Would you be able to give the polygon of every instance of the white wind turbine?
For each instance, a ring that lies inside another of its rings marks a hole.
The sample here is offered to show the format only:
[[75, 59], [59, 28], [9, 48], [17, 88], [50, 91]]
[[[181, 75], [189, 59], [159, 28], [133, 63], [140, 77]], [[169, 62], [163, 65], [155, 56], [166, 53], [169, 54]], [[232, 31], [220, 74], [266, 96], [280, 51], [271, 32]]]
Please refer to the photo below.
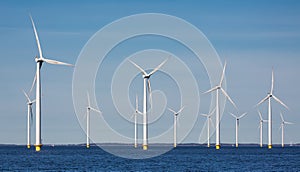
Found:
[[206, 121], [205, 123], [207, 124], [207, 147], [210, 147], [210, 124], [214, 125], [213, 124], [211, 117], [213, 114], [215, 110], [215, 108], [213, 111], [208, 114], [200, 114], [208, 119]]
[[229, 114], [231, 115], [235, 118], [236, 122], [236, 147], [238, 147], [238, 141], [239, 127], [239, 120], [244, 117], [247, 113], [246, 113], [241, 114], [243, 115], [237, 116], [232, 113]]
[[258, 112], [260, 119], [259, 127], [260, 129], [260, 147], [263, 147], [263, 123], [268, 121], [269, 120], [265, 120], [263, 119], [261, 114], [259, 110]]
[[86, 123], [87, 130], [87, 134], [86, 132], [87, 136], [86, 141], [87, 141], [86, 146], [88, 149], [90, 146], [90, 137], [89, 139], [90, 131], [90, 112], [91, 110], [96, 112], [100, 114], [101, 114], [101, 111], [98, 110], [92, 107], [91, 108], [89, 95], [87, 92], [88, 106], [86, 107], [87, 109], [86, 115], [87, 119], [87, 125]]
[[219, 89], [225, 96], [234, 106], [236, 109], [236, 105], [235, 104], [226, 92], [222, 87], [222, 85], [224, 78], [226, 66], [226, 60], [225, 62], [222, 74], [221, 79], [218, 85], [212, 88], [204, 93], [203, 94], [209, 93], [215, 91], [216, 91], [216, 149], [220, 149], [220, 117], [219, 100]]
[[271, 88], [270, 93], [268, 93], [266, 97], [259, 102], [256, 106], [258, 106], [267, 100], [268, 100], [268, 148], [271, 149], [272, 147], [272, 113], [271, 102], [271, 98], [274, 98], [275, 100], [276, 101], [286, 108], [288, 109], [288, 107], [278, 98], [273, 94], [274, 82], [274, 73], [272, 68], [272, 75]]
[[134, 146], [136, 149], [138, 144], [137, 141], [137, 134], [138, 136], [137, 127], [137, 118], [138, 114], [139, 114], [143, 115], [142, 114], [138, 109], [138, 97], [136, 94], [136, 106], [135, 111], [132, 117], [134, 117], [134, 126], [135, 124], [134, 129]]
[[170, 112], [171, 111], [173, 113], [174, 117], [174, 127], [173, 125], [174, 129], [174, 147], [177, 147], [177, 116], [181, 113], [184, 108], [183, 106], [178, 112], [177, 110], [177, 112], [173, 110], [170, 108], [168, 108]]
[[61, 65], [74, 66], [72, 65], [67, 63], [61, 62], [54, 60], [47, 59], [43, 57], [42, 51], [38, 35], [34, 22], [31, 16], [30, 17], [31, 21], [34, 32], [35, 37], [37, 45], [39, 56], [36, 56], [35, 59], [37, 66], [35, 78], [36, 78], [36, 141], [35, 143], [36, 151], [40, 151], [42, 145], [41, 138], [41, 79], [40, 72], [43, 62], [49, 63], [50, 64]]
[[284, 146], [284, 125], [287, 124], [293, 124], [293, 123], [285, 121], [283, 117], [282, 113], [280, 113], [281, 119], [282, 120], [280, 128], [281, 128], [282, 132], [282, 143], [281, 144], [283, 148]]
[[132, 64], [140, 70], [144, 79], [144, 83], [143, 98], [143, 150], [147, 150], [148, 148], [148, 124], [147, 107], [147, 87], [150, 94], [150, 102], [152, 101], [151, 98], [151, 87], [149, 78], [157, 71], [166, 63], [167, 59], [166, 59], [152, 71], [149, 73], [148, 73], [143, 69], [135, 63], [133, 61], [129, 60]]
[[30, 129], [32, 118], [33, 120], [32, 105], [35, 101], [36, 100], [32, 100], [30, 99], [28, 94], [23, 90], [22, 90], [27, 100], [28, 109], [27, 118], [27, 148], [29, 149], [31, 145], [31, 129]]

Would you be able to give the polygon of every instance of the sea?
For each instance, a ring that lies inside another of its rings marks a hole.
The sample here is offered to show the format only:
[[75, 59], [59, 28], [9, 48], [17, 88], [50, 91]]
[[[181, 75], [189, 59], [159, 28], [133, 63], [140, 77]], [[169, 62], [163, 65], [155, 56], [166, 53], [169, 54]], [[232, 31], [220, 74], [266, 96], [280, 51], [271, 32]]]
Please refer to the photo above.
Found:
[[[155, 157], [144, 159], [129, 159], [116, 156], [106, 152], [97, 146], [92, 146], [88, 149], [83, 145], [45, 145], [40, 152], [35, 152], [34, 147], [27, 149], [26, 146], [8, 145], [0, 145], [0, 171], [173, 171], [261, 171], [300, 171], [300, 147], [287, 146], [283, 148], [277, 147], [270, 149], [251, 146], [243, 146], [236, 148], [231, 146], [223, 147], [219, 150], [214, 149], [213, 147], [209, 148], [202, 146], [189, 145], [179, 146], [164, 154]], [[126, 146], [115, 146], [115, 149], [126, 149]]]

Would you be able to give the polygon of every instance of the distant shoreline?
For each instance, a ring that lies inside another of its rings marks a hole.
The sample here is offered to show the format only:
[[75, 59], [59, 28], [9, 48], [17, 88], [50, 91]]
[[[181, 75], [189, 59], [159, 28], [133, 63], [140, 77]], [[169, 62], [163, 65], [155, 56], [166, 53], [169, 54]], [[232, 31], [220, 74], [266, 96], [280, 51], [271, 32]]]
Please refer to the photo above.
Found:
[[[93, 146], [133, 146], [133, 144], [123, 143], [98, 143], [96, 144], [94, 143], [90, 145]], [[181, 147], [207, 147], [207, 144], [188, 143], [182, 143], [184, 144], [179, 144], [176, 146]], [[77, 144], [44, 144], [43, 146], [51, 147], [58, 146], [86, 146], [86, 144], [84, 143], [81, 143]], [[239, 147], [260, 147], [260, 145], [256, 143], [246, 143], [242, 144], [239, 144]], [[151, 143], [153, 144], [149, 144], [149, 145], [157, 147], [158, 146], [173, 146], [173, 144], [171, 143]], [[0, 147], [9, 146], [27, 146], [24, 144], [0, 144]], [[222, 146], [220, 147], [235, 147], [235, 144], [233, 143], [225, 143], [220, 145]], [[300, 143], [295, 143], [297, 144], [285, 144], [285, 147], [300, 147]], [[273, 147], [277, 148], [278, 147], [282, 148], [281, 147], [281, 144], [273, 144]], [[211, 143], [210, 148], [214, 148], [215, 145]], [[266, 143], [265, 145], [264, 143], [263, 147], [267, 147]]]

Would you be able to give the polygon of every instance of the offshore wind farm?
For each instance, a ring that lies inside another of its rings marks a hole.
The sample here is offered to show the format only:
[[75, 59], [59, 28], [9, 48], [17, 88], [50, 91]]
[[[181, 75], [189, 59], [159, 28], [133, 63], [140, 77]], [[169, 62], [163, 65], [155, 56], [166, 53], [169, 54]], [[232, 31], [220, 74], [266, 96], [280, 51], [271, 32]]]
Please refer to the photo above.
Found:
[[[36, 58], [37, 68], [33, 81], [31, 90], [35, 84], [36, 90], [36, 100], [32, 101], [24, 91], [23, 92], [27, 99], [28, 108], [27, 113], [27, 148], [30, 148], [31, 144], [30, 124], [33, 118], [32, 105], [35, 101], [37, 102], [35, 119], [36, 123], [36, 141], [34, 145], [36, 147], [36, 151], [40, 151], [42, 146], [41, 137], [41, 83], [40, 70], [43, 62], [60, 65], [73, 66], [73, 65], [66, 63], [47, 59], [43, 57], [40, 42], [35, 24], [31, 16], [30, 17], [39, 54]], [[143, 112], [138, 111], [138, 97], [136, 94], [134, 121], [134, 147], [138, 148], [137, 135], [138, 131], [137, 124], [137, 116], [140, 112], [143, 118], [143, 141], [142, 146], [143, 150], [148, 150], [148, 119], [149, 111], [148, 107], [152, 107], [153, 101], [150, 81], [150, 77], [155, 73], [161, 69], [168, 59], [166, 59], [148, 73], [141, 67], [132, 61], [129, 60], [141, 73], [143, 77]], [[216, 136], [215, 145], [216, 149], [220, 149], [221, 145], [220, 138], [221, 127], [220, 126], [221, 121], [220, 118], [220, 112], [219, 91], [223, 94], [236, 109], [238, 109], [234, 102], [222, 86], [225, 76], [225, 72], [227, 63], [225, 61], [219, 83], [202, 94], [207, 94], [216, 91], [215, 98], [216, 101], [214, 109], [211, 113], [202, 115], [207, 117], [207, 147], [210, 147], [210, 128], [211, 116], [215, 111], [215, 126]], [[274, 72], [272, 68], [271, 89], [267, 96], [256, 105], [257, 106], [267, 100], [269, 101], [268, 108], [268, 131], [268, 148], [272, 149], [272, 119], [271, 98], [273, 98], [287, 109], [289, 108], [279, 99], [273, 94], [274, 84]], [[93, 111], [102, 114], [102, 112], [91, 106], [91, 103], [89, 94], [87, 91], [87, 100], [88, 104], [86, 107], [86, 147], [90, 149], [90, 112]], [[174, 116], [173, 133], [173, 144], [175, 149], [177, 146], [177, 124], [178, 116], [184, 108], [184, 105], [177, 112], [170, 108], [167, 109], [172, 112]], [[232, 113], [228, 113], [235, 118], [235, 147], [238, 147], [239, 143], [238, 139], [239, 137], [239, 120], [244, 117], [247, 113], [244, 113], [239, 116]], [[282, 134], [282, 147], [284, 147], [284, 124], [292, 124], [292, 123], [284, 121], [282, 114], [279, 114], [282, 120], [281, 124]], [[260, 112], [259, 111], [260, 119], [260, 148], [263, 145], [262, 140], [262, 124], [264, 121]]]
[[300, 120], [296, 86], [300, 84], [299, 76], [299, 57], [300, 52], [298, 48], [300, 24], [298, 20], [300, 3], [292, 1], [282, 2], [245, 2], [222, 2], [217, 0], [216, 4], [205, 2], [90, 2], [86, 3], [78, 2], [69, 3], [63, 2], [30, 2], [24, 3], [0, 2], [1, 19], [0, 34], [1, 79], [0, 135], [0, 170], [7, 171], [187, 171], [225, 171], [229, 170], [262, 171], [299, 171], [300, 138], [298, 133]]

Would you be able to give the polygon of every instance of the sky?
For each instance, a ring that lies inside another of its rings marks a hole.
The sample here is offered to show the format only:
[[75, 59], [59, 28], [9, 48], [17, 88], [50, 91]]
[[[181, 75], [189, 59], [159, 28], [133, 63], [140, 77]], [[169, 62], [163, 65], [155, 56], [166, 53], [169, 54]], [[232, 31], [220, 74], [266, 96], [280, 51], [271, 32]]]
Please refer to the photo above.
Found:
[[[26, 144], [26, 120], [27, 110], [26, 99], [22, 93], [22, 89], [29, 91], [34, 76], [36, 64], [33, 58], [38, 54], [29, 16], [29, 12], [34, 19], [39, 35], [45, 57], [70, 63], [75, 65], [85, 45], [101, 28], [123, 17], [145, 13], [159, 13], [177, 17], [183, 19], [197, 28], [205, 35], [218, 54], [222, 63], [227, 62], [226, 77], [226, 89], [228, 93], [235, 102], [239, 110], [235, 110], [227, 101], [221, 123], [221, 143], [235, 143], [235, 122], [228, 112], [238, 113], [249, 112], [240, 122], [240, 143], [259, 143], [258, 129], [259, 119], [255, 106], [269, 91], [271, 84], [271, 72], [274, 67], [275, 83], [274, 94], [289, 106], [290, 110], [285, 109], [277, 103], [273, 102], [273, 143], [280, 143], [280, 110], [284, 115], [285, 120], [295, 123], [285, 127], [285, 143], [300, 143], [300, 136], [297, 132], [300, 128], [300, 109], [298, 98], [300, 94], [297, 89], [300, 82], [299, 76], [300, 70], [298, 66], [300, 61], [300, 2], [295, 0], [227, 1], [216, 0], [212, 1], [132, 1], [128, 2], [120, 1], [20, 1], [13, 0], [0, 2], [0, 98], [0, 144]], [[111, 102], [112, 98], [110, 83], [118, 66], [129, 56], [138, 61], [132, 54], [143, 55], [140, 51], [150, 49], [159, 49], [174, 54], [182, 60], [193, 74], [197, 81], [201, 102], [199, 106], [199, 114], [209, 112], [211, 96], [201, 94], [211, 87], [204, 65], [187, 56], [191, 53], [178, 42], [157, 36], [150, 36], [146, 35], [119, 43], [98, 68], [95, 86], [95, 90], [98, 106], [116, 131], [128, 137], [133, 137], [133, 123], [125, 120], [126, 126], [122, 126], [120, 115]], [[76, 144], [85, 142], [85, 124], [81, 114], [76, 115], [72, 95], [74, 68], [44, 64], [42, 68], [42, 138], [44, 144]], [[153, 95], [154, 107], [162, 108], [160, 120], [149, 129], [151, 136], [172, 128], [172, 118], [167, 108], [180, 109], [181, 102], [176, 100], [180, 97], [177, 86], [169, 87], [168, 83], [176, 85], [172, 77], [163, 72], [159, 71], [151, 81]], [[204, 131], [205, 117], [195, 117], [192, 129], [182, 142], [204, 143], [206, 136]], [[129, 88], [129, 99], [133, 108], [136, 91], [141, 100], [142, 94], [142, 79], [136, 70]], [[267, 103], [259, 107], [265, 119], [267, 116]], [[267, 142], [267, 126], [264, 125], [264, 142]], [[158, 59], [152, 64], [148, 64], [154, 68], [162, 59]], [[93, 127], [97, 127], [97, 117], [93, 117]], [[188, 115], [188, 104], [186, 114], [182, 114], [183, 118]], [[192, 39], [194, 35], [184, 34]], [[158, 99], [164, 100], [160, 105]], [[214, 135], [211, 136], [212, 142], [214, 142]], [[177, 75], [182, 79], [184, 75]], [[182, 72], [179, 67], [177, 72]], [[102, 135], [97, 132], [98, 137]]]

